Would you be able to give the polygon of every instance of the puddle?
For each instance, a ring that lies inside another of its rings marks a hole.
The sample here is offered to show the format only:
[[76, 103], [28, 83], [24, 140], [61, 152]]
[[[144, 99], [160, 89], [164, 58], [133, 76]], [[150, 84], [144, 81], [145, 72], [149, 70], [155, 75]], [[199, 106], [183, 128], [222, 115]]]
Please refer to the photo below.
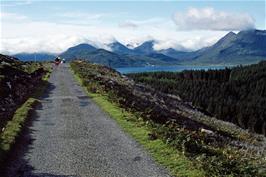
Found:
[[87, 96], [77, 96], [78, 99], [89, 99], [89, 97]]
[[88, 101], [80, 101], [79, 105], [82, 107], [84, 107], [90, 104], [89, 103]]
[[89, 97], [87, 96], [78, 96], [76, 97], [80, 100], [80, 104], [78, 104], [82, 107], [89, 105], [89, 99], [88, 101]]
[[134, 161], [140, 161], [142, 158], [140, 156], [136, 156], [133, 160]]

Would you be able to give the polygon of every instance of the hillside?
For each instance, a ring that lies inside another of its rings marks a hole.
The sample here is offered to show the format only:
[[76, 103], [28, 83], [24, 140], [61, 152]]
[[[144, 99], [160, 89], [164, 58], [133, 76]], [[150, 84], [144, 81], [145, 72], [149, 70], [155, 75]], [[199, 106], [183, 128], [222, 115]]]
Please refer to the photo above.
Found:
[[112, 52], [119, 54], [134, 54], [134, 51], [128, 48], [119, 42], [117, 41], [114, 42], [109, 44], [108, 46], [111, 48]]
[[153, 53], [157, 53], [156, 52], [153, 47], [154, 47], [155, 40], [154, 42], [154, 40], [150, 40], [150, 41], [143, 42], [143, 43], [135, 48], [134, 47], [134, 52], [139, 54], [146, 55]]
[[1, 109], [0, 116], [0, 129], [2, 129], [10, 118], [11, 118], [14, 112], [32, 93], [41, 81], [43, 75], [48, 71], [43, 70], [42, 64], [38, 63], [22, 62], [15, 58], [0, 54], [0, 111]]
[[56, 56], [55, 54], [43, 53], [19, 53], [14, 55], [12, 55], [22, 61], [47, 61], [54, 60]]
[[266, 60], [266, 30], [250, 30], [248, 31], [241, 31], [236, 34], [232, 32], [229, 33], [212, 46], [205, 48], [204, 52], [198, 56], [194, 58], [194, 63], [213, 64], [241, 64], [256, 63], [261, 60]]
[[118, 54], [102, 49], [97, 49], [97, 50], [87, 53], [83, 55], [81, 54], [77, 54], [76, 57], [78, 58], [87, 60], [91, 62], [113, 67], [131, 66], [140, 65], [145, 65], [146, 63], [146, 61], [141, 59], [137, 60], [136, 60], [133, 58], [126, 56], [122, 56]]
[[[128, 121], [131, 121], [137, 124], [143, 120], [145, 126], [153, 130], [149, 135], [150, 141], [155, 141], [162, 138], [164, 142], [170, 145], [179, 153], [183, 154], [194, 163], [204, 169], [205, 172], [214, 176], [264, 176], [265, 172], [265, 159], [261, 158], [265, 155], [265, 137], [252, 134], [234, 125], [217, 119], [204, 114], [183, 100], [178, 96], [163, 93], [156, 89], [140, 84], [134, 82], [134, 81], [110, 68], [81, 61], [73, 61], [71, 66], [75, 73], [81, 78], [82, 82], [89, 92], [104, 95], [113, 103], [118, 106], [137, 115], [135, 118], [122, 117]], [[166, 84], [157, 82], [158, 86], [164, 87]], [[170, 89], [174, 87], [166, 87]]]
[[199, 109], [222, 120], [231, 122], [252, 132], [260, 133], [266, 135], [266, 114], [265, 110], [266, 104], [266, 61], [249, 66], [241, 67], [236, 67], [231, 69], [202, 71], [184, 71], [180, 73], [163, 72], [151, 73], [129, 74], [133, 79], [138, 82], [144, 83], [151, 86], [156, 89], [166, 93], [174, 94], [179, 96], [186, 101], [191, 103]]
[[158, 52], [167, 56], [170, 57], [180, 60], [185, 60], [191, 58], [193, 58], [193, 56], [190, 56], [195, 54], [193, 52], [183, 51], [178, 51], [172, 48], [167, 48], [169, 49], [163, 49], [158, 51]]
[[[157, 57], [153, 56], [139, 55], [134, 53], [128, 52], [127, 51], [126, 47], [119, 43], [115, 43], [111, 45], [116, 52], [117, 53], [113, 52], [103, 49], [98, 49], [88, 44], [81, 44], [70, 48], [66, 51], [61, 54], [60, 56], [68, 61], [70, 61], [76, 59], [82, 59], [87, 60], [91, 62], [108, 66], [115, 68], [120, 67], [144, 66], [151, 65], [169, 65], [169, 61], [166, 61], [166, 59], [172, 59], [169, 57], [161, 55]], [[174, 58], [173, 60], [171, 61], [176, 62]]]
[[91, 52], [96, 51], [94, 50], [98, 50], [93, 46], [88, 44], [83, 44], [85, 43], [81, 44], [71, 47], [64, 52], [60, 54], [61, 57], [66, 59], [67, 60], [75, 59], [80, 58], [85, 58], [83, 59], [87, 58], [87, 57], [90, 53]]

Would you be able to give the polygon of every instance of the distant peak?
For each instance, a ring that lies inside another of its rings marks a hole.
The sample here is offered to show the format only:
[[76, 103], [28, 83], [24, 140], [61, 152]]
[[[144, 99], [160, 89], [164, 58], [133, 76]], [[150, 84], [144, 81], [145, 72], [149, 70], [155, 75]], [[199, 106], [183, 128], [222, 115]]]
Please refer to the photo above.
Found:
[[153, 44], [157, 42], [153, 39], [151, 40], [149, 40], [143, 43], [149, 43]]
[[219, 44], [222, 42], [234, 40], [236, 37], [238, 35], [233, 32], [230, 32], [228, 33], [218, 41], [218, 45]]
[[77, 45], [78, 46], [87, 46], [91, 44], [86, 43], [82, 43]]
[[147, 40], [149, 41], [145, 41], [138, 46], [138, 47], [143, 46], [149, 46], [153, 47], [153, 45], [154, 45], [156, 41], [154, 40]]
[[113, 42], [109, 44], [109, 46], [118, 45], [124, 45], [122, 43], [116, 40], [114, 41]]
[[231, 31], [232, 32], [230, 32], [225, 36], [235, 36], [237, 34], [235, 33]]
[[177, 50], [171, 47], [165, 50], [173, 51], [177, 51]]

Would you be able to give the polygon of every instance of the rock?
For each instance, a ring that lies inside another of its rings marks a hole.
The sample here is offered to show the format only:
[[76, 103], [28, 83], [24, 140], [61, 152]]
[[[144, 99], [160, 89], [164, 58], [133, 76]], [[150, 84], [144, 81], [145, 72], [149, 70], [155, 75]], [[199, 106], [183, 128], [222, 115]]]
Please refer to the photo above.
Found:
[[213, 134], [215, 133], [213, 131], [202, 128], [201, 127], [200, 132], [212, 135]]

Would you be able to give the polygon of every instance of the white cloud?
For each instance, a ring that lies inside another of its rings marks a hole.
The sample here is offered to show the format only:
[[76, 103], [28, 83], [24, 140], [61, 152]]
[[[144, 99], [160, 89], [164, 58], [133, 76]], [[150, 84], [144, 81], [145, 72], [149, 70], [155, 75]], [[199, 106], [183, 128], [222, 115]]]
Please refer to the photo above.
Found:
[[[131, 46], [135, 46], [147, 40], [156, 39], [158, 42], [155, 47], [158, 50], [170, 47], [175, 48], [180, 50], [184, 48], [191, 50], [195, 50], [212, 44], [217, 39], [226, 34], [226, 32], [216, 31], [192, 31], [188, 32], [180, 31], [176, 31], [176, 26], [171, 20], [155, 18], [139, 21], [131, 21], [138, 25], [139, 27], [133, 30], [129, 28], [120, 28], [114, 24], [106, 23], [95, 23], [91, 25], [68, 23], [63, 20], [58, 23], [51, 21], [37, 21], [33, 20], [28, 17], [19, 14], [5, 13], [1, 13], [1, 20], [3, 16], [1, 31], [0, 50], [1, 53], [11, 54], [23, 52], [42, 52], [59, 53], [64, 51], [68, 48], [81, 43], [89, 43], [102, 48], [108, 49], [107, 44], [114, 41], [115, 39], [126, 45], [127, 44], [131, 44]], [[86, 14], [80, 14], [77, 16], [82, 16]], [[102, 18], [95, 15], [95, 18]], [[7, 20], [12, 18], [14, 20]]]
[[200, 36], [196, 37], [192, 38], [194, 39], [190, 38], [186, 39], [182, 41], [180, 41], [180, 45], [181, 43], [183, 47], [187, 49], [199, 49], [205, 47], [207, 47], [213, 44], [218, 41], [221, 37], [222, 36], [217, 37], [219, 36]]
[[25, 0], [20, 0], [18, 1], [5, 1], [1, 2], [1, 6], [6, 7], [11, 7], [24, 5], [28, 5], [32, 3], [33, 2], [29, 0], [23, 1]]
[[[178, 39], [175, 39], [171, 38], [162, 40], [158, 40], [154, 46], [154, 49], [157, 50], [165, 49], [169, 48], [173, 48], [180, 51], [188, 51], [195, 50], [212, 45], [213, 44], [218, 41], [221, 37], [225, 35], [227, 33], [221, 32], [223, 33], [217, 32], [209, 32], [209, 36], [205, 33], [204, 33], [200, 35], [196, 33], [189, 32], [184, 32], [182, 33], [181, 32], [180, 37], [183, 33], [183, 35], [187, 37], [182, 38]], [[186, 36], [191, 36], [189, 37]]]
[[162, 41], [163, 40], [157, 41], [154, 45], [154, 50], [158, 50], [156, 51], [164, 49], [173, 48], [177, 50], [184, 51], [188, 49], [183, 46], [182, 45], [180, 41], [173, 40], [169, 39], [170, 40], [166, 40]]
[[151, 19], [139, 20], [128, 20], [119, 24], [119, 27], [125, 28], [129, 28], [146, 27], [146, 26], [153, 27], [160, 27], [166, 23], [170, 22], [166, 19], [160, 18], [149, 18]]
[[98, 20], [103, 17], [107, 16], [107, 14], [101, 13], [94, 13], [96, 14], [91, 13], [77, 12], [63, 12], [65, 13], [60, 13], [56, 14], [56, 16], [70, 18], [76, 18], [84, 20]]
[[23, 15], [19, 15], [14, 13], [0, 12], [0, 16], [1, 22], [7, 21], [11, 22], [9, 21], [14, 21], [18, 22], [22, 20], [26, 20], [28, 19], [27, 17]]
[[242, 13], [230, 13], [216, 10], [210, 7], [205, 7], [207, 8], [189, 8], [185, 13], [179, 12], [176, 13], [173, 18], [178, 30], [225, 30], [223, 31], [237, 30], [235, 31], [250, 29], [255, 27], [255, 21], [250, 15]]
[[120, 22], [119, 27], [124, 28], [132, 28], [133, 29], [138, 27], [139, 26], [135, 23], [130, 21], [126, 21], [126, 22], [121, 23]]

